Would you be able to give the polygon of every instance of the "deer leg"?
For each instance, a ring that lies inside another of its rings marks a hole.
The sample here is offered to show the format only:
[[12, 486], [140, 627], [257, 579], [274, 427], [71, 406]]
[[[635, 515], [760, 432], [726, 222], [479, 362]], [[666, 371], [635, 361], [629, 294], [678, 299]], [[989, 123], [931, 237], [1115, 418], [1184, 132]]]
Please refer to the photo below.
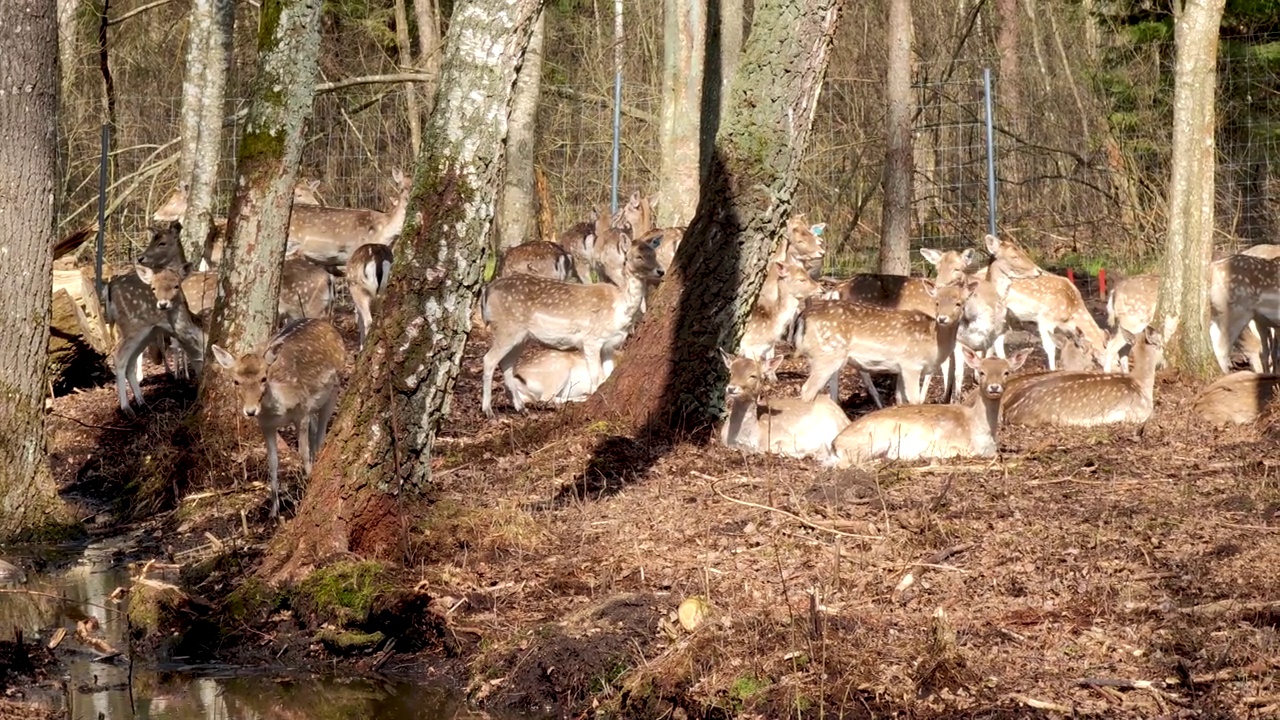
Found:
[[1247, 357], [1252, 371], [1256, 373], [1266, 372], [1270, 359], [1271, 350], [1270, 345], [1270, 336], [1258, 322], [1255, 316], [1243, 329], [1240, 336], [1239, 342]]
[[358, 348], [363, 349], [366, 340], [368, 329], [371, 323], [371, 316], [370, 299], [368, 294], [355, 288], [352, 288], [352, 296], [358, 328]]
[[120, 409], [128, 415], [133, 415], [133, 410], [127, 398], [126, 388], [132, 389], [135, 401], [140, 407], [144, 407], [145, 403], [139, 383], [139, 371], [144, 351], [153, 341], [152, 328], [123, 338], [116, 352], [116, 375]]
[[335, 410], [339, 394], [339, 388], [335, 384], [325, 402], [318, 411], [317, 419], [312, 425], [313, 440], [312, 451], [313, 457], [317, 456], [327, 433], [327, 428]]
[[590, 386], [590, 392], [594, 393], [604, 381], [603, 374], [603, 358], [604, 350], [603, 345], [596, 343], [584, 343], [583, 347], [583, 351], [586, 361]]
[[869, 372], [860, 369], [860, 378], [873, 401], [879, 409], [885, 407], [882, 399], [875, 385], [872, 377]]
[[312, 435], [314, 431], [312, 427], [312, 418], [310, 413], [303, 413], [297, 422], [297, 449], [304, 468], [304, 476], [309, 475], [313, 464], [312, 451]]
[[1037, 327], [1041, 340], [1043, 349], [1046, 355], [1048, 368], [1051, 372], [1057, 370], [1056, 353], [1056, 346], [1054, 342], [1052, 333], [1055, 328], [1046, 322], [1038, 322]]
[[1115, 331], [1109, 338], [1105, 351], [1105, 355], [1103, 367], [1104, 372], [1110, 373], [1114, 365], [1119, 358], [1119, 353], [1126, 343], [1125, 339], [1118, 326]]
[[277, 431], [273, 428], [263, 428], [262, 432], [266, 446], [269, 480], [271, 491], [271, 502], [269, 517], [274, 518], [278, 517], [279, 511], [278, 455], [278, 446]]
[[957, 342], [954, 348], [950, 363], [951, 363], [950, 372], [952, 379], [948, 401], [953, 402], [958, 402], [962, 393], [965, 376], [965, 372], [966, 366], [963, 361], [963, 346]]
[[1209, 330], [1211, 344], [1221, 370], [1225, 374], [1230, 372], [1229, 349], [1229, 344], [1226, 339], [1222, 325], [1224, 318], [1211, 319]]
[[832, 399], [838, 402], [838, 375], [844, 364], [844, 358], [839, 356], [810, 358], [810, 368], [809, 375], [801, 389], [801, 397], [806, 402], [813, 402], [821, 388], [826, 385], [831, 395]]
[[[482, 362], [482, 410], [487, 417], [493, 418], [491, 385], [493, 374], [499, 363], [503, 364], [505, 377], [508, 356], [515, 352], [524, 338], [513, 339], [495, 334], [491, 346], [484, 356]], [[518, 411], [523, 409], [523, 403], [513, 395], [513, 403]], [[510, 365], [512, 369], [511, 373], [514, 377], [514, 361], [510, 361]], [[507, 387], [511, 387], [512, 383], [508, 382]]]
[[511, 398], [514, 410], [522, 413], [526, 410], [523, 400], [516, 391], [515, 369], [523, 349], [523, 341], [510, 350], [499, 362], [505, 385]]

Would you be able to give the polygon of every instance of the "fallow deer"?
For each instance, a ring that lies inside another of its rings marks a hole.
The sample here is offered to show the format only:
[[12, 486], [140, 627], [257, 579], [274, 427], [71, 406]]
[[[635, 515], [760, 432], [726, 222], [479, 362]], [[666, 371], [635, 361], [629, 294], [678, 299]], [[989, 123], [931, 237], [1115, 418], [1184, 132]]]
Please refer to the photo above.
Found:
[[899, 406], [878, 410], [861, 417], [842, 431], [833, 441], [833, 466], [847, 467], [877, 460], [911, 460], [965, 457], [994, 457], [998, 452], [997, 433], [1001, 398], [1004, 394], [1009, 374], [1022, 366], [1031, 350], [1021, 349], [1008, 360], [997, 357], [982, 358], [968, 348], [962, 348], [964, 361], [974, 372], [978, 387], [963, 405], [937, 405]]
[[145, 266], [137, 265], [135, 271], [117, 275], [105, 285], [102, 303], [104, 321], [118, 327], [120, 339], [113, 355], [120, 409], [131, 416], [134, 412], [127, 398], [126, 387], [132, 389], [135, 402], [140, 406], [146, 405], [139, 382], [143, 350], [162, 337], [173, 336], [198, 373], [202, 364], [205, 338], [204, 333], [192, 319], [184, 301], [160, 308], [150, 286], [153, 271]]
[[905, 311], [833, 300], [813, 301], [800, 314], [794, 326], [793, 343], [797, 354], [809, 359], [809, 376], [802, 387], [801, 398], [811, 402], [825, 384], [833, 400], [838, 400], [839, 372], [847, 361], [858, 368], [868, 392], [880, 408], [883, 404], [870, 378], [871, 371], [898, 374], [897, 398], [900, 403], [920, 404], [924, 399], [923, 376], [937, 373], [952, 359], [958, 322], [969, 287], [965, 286], [929, 286], [928, 290], [935, 298], [935, 316], [915, 311]]
[[727, 417], [720, 431], [721, 442], [728, 446], [740, 447], [750, 452], [764, 452], [798, 458], [811, 457], [822, 460], [829, 455], [832, 441], [851, 423], [837, 403], [825, 395], [820, 395], [808, 402], [797, 398], [773, 398], [765, 400], [761, 397], [766, 379], [781, 361], [781, 357], [772, 357], [764, 363], [751, 358], [730, 355], [720, 351], [730, 376], [726, 389]]
[[482, 407], [487, 416], [492, 417], [491, 379], [495, 368], [500, 366], [515, 409], [523, 412], [524, 402], [515, 391], [514, 373], [522, 348], [531, 339], [559, 349], [582, 349], [588, 364], [591, 392], [603, 381], [603, 363], [612, 358], [614, 350], [625, 340], [639, 314], [649, 280], [661, 277], [652, 245], [634, 242], [629, 250], [621, 285], [567, 283], [529, 275], [518, 274], [493, 281], [482, 292], [480, 301], [481, 315], [492, 331], [492, 344], [483, 359], [482, 384]]
[[599, 222], [592, 221], [574, 224], [559, 236], [555, 242], [571, 257], [577, 277], [584, 283], [591, 282], [594, 270], [595, 245], [600, 235], [609, 229], [607, 221], [602, 229]]
[[[523, 350], [515, 369], [515, 391], [525, 403], [551, 403], [559, 407], [568, 402], [580, 402], [589, 397], [592, 392], [589, 368], [585, 354], [580, 350], [563, 350], [546, 346], [540, 343], [531, 343]], [[611, 375], [614, 365], [614, 358], [609, 358], [602, 362], [602, 381]]]
[[154, 271], [149, 282], [159, 308], [166, 309], [180, 300], [185, 303], [191, 316], [198, 319], [206, 316], [212, 312], [217, 294], [218, 275], [214, 272], [189, 272], [189, 264], [181, 271], [167, 267]]
[[256, 419], [265, 441], [272, 498], [270, 516], [275, 519], [279, 512], [278, 454], [277, 439], [278, 431], [291, 425], [297, 426], [297, 447], [306, 475], [311, 472], [313, 461], [320, 449], [339, 394], [341, 370], [345, 363], [345, 351], [341, 335], [327, 320], [307, 319], [291, 323], [273, 337], [262, 351], [244, 354], [238, 358], [216, 344], [211, 348], [219, 365], [229, 371], [239, 394], [242, 412], [247, 417]]
[[829, 293], [827, 297], [899, 310], [911, 310], [931, 314], [934, 310], [934, 299], [926, 290], [926, 284], [949, 285], [958, 284], [966, 279], [966, 270], [974, 260], [974, 252], [971, 248], [960, 252], [921, 248], [921, 254], [926, 260], [937, 268], [937, 277], [931, 281], [925, 278], [865, 273], [856, 274], [838, 285]]
[[324, 267], [301, 256], [287, 256], [282, 265], [277, 313], [279, 323], [283, 324], [306, 318], [329, 318], [335, 297], [334, 277]]
[[1274, 327], [1280, 324], [1280, 261], [1258, 256], [1239, 254], [1211, 262], [1209, 276], [1210, 326], [1210, 339], [1220, 367], [1225, 374], [1230, 372], [1229, 350], [1251, 322], [1255, 323], [1258, 335], [1264, 338], [1260, 361], [1253, 369], [1274, 369], [1277, 363], [1277, 344], [1269, 341]]
[[508, 248], [501, 256], [495, 272], [495, 278], [521, 273], [539, 276], [560, 281], [576, 281], [580, 279], [576, 271], [573, 256], [560, 245], [546, 241], [530, 241]]
[[358, 328], [358, 347], [362, 350], [372, 325], [373, 314], [386, 290], [390, 278], [393, 256], [391, 248], [385, 245], [370, 243], [361, 246], [352, 253], [345, 268], [344, 277], [355, 308]]
[[[152, 221], [158, 223], [165, 223], [181, 220], [186, 212], [188, 201], [189, 184], [184, 181], [168, 194], [157, 209], [153, 212]], [[293, 201], [295, 205], [314, 205], [318, 206], [323, 204], [316, 192], [319, 185], [319, 180], [298, 179], [293, 189]]]
[[821, 291], [821, 286], [814, 281], [802, 265], [792, 260], [771, 262], [769, 272], [775, 275], [774, 281], [777, 287], [771, 303], [763, 296], [759, 298], [749, 317], [739, 346], [741, 355], [754, 360], [763, 360], [781, 338], [798, 313], [803, 302]]
[[1275, 260], [1280, 258], [1280, 244], [1265, 243], [1254, 245], [1241, 251], [1241, 254]]
[[302, 205], [294, 207], [289, 223], [287, 253], [295, 252], [325, 267], [338, 268], [344, 266], [351, 253], [359, 246], [368, 243], [388, 245], [400, 234], [405, 221], [413, 183], [412, 178], [393, 168], [392, 177], [398, 191], [391, 208], [385, 213], [375, 210]]
[[1197, 398], [1194, 405], [1195, 412], [1208, 422], [1215, 425], [1234, 424], [1247, 424], [1256, 421], [1261, 414], [1280, 394], [1280, 374], [1262, 374], [1246, 371], [1238, 371], [1219, 378], [1204, 389]]
[[[1091, 314], [1075, 284], [1065, 277], [1049, 273], [1043, 273], [1034, 277], [1014, 279], [1006, 298], [1008, 312], [1022, 322], [1034, 322], [1038, 330], [1049, 368], [1056, 369], [1057, 363], [1053, 333], [1055, 329], [1065, 328], [1079, 332], [1096, 354], [1098, 363], [1103, 365], [1107, 338]], [[1003, 336], [996, 341], [996, 353], [1003, 354]]]
[[1163, 357], [1163, 342], [1159, 331], [1149, 328], [1140, 336], [1134, 339], [1132, 374], [1054, 371], [1009, 384], [1002, 405], [1005, 422], [1026, 425], [1094, 426], [1117, 423], [1144, 423], [1153, 411], [1153, 398], [1156, 370]]

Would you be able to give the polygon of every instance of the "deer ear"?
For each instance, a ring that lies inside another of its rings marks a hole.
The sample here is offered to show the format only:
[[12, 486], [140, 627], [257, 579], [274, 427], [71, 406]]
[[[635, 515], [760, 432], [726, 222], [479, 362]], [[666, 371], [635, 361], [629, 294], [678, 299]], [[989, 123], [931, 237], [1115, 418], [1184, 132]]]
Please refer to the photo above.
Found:
[[263, 358], [264, 362], [269, 366], [273, 364], [278, 358], [282, 343], [277, 342], [271, 344], [264, 353]]
[[925, 279], [923, 283], [925, 290], [929, 297], [936, 298], [937, 292], [937, 287], [935, 283], [931, 280]]
[[767, 372], [774, 373], [780, 366], [785, 358], [781, 355], [775, 355], [771, 346], [769, 353], [770, 353], [764, 363], [764, 368]]
[[960, 253], [960, 257], [966, 266], [972, 265], [976, 259], [976, 254], [975, 249], [969, 248]]
[[932, 265], [936, 266], [940, 261], [942, 256], [942, 252], [936, 249], [921, 247], [920, 252], [923, 258]]
[[211, 348], [216, 360], [220, 366], [229, 369], [234, 368], [236, 361], [235, 357], [226, 350], [215, 343]]
[[655, 209], [658, 205], [660, 201], [660, 193], [655, 193], [648, 198], [648, 203], [651, 210]]
[[168, 229], [176, 233], [180, 233], [182, 229], [182, 225], [180, 220], [175, 219], [170, 222]]
[[1013, 355], [1013, 356], [1009, 361], [1010, 370], [1015, 371], [1021, 368], [1029, 357], [1032, 351], [1032, 348], [1024, 348]]
[[154, 273], [152, 269], [140, 264], [135, 264], [135, 271], [137, 275], [145, 284], [150, 285], [154, 277]]
[[786, 277], [788, 272], [788, 268], [785, 262], [775, 261], [774, 264], [776, 273], [780, 277]]
[[982, 359], [971, 349], [966, 346], [960, 346], [963, 352], [965, 365], [973, 369], [977, 369], [980, 367]]
[[731, 368], [734, 359], [732, 355], [729, 354], [721, 348], [717, 348], [726, 368]]
[[984, 243], [989, 253], [996, 254], [1000, 248], [1001, 242], [995, 235], [990, 234], [986, 234], [984, 238]]

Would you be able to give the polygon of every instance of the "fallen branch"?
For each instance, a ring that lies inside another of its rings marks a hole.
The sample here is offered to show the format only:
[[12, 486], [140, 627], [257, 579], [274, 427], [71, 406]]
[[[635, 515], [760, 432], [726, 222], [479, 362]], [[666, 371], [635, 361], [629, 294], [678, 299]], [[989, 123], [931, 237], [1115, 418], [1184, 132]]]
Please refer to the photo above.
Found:
[[1035, 699], [1027, 696], [1014, 694], [1011, 698], [1031, 708], [1066, 714], [1074, 714], [1074, 708], [1046, 701]]
[[1179, 614], [1205, 618], [1215, 618], [1240, 614], [1259, 614], [1269, 612], [1280, 612], [1280, 601], [1265, 601], [1243, 602], [1235, 600], [1223, 600], [1194, 606], [1176, 609]]
[[107, 26], [110, 27], [121, 23], [148, 10], [168, 4], [171, 0], [154, 0], [156, 1], [138, 7], [115, 18], [107, 21]]
[[901, 592], [909, 588], [923, 572], [927, 568], [935, 568], [946, 567], [957, 571], [959, 569], [941, 565], [944, 561], [953, 556], [966, 551], [974, 547], [976, 543], [965, 543], [946, 548], [937, 552], [924, 561], [915, 565], [906, 573], [895, 587], [895, 592]]
[[1089, 687], [1108, 687], [1113, 688], [1147, 690], [1164, 688], [1166, 685], [1164, 681], [1138, 680], [1132, 680], [1120, 678], [1080, 678], [1074, 682], [1079, 685]]
[[691, 471], [691, 475], [709, 481], [711, 488], [716, 495], [728, 501], [749, 507], [778, 513], [788, 517], [810, 528], [834, 534], [838, 536], [862, 540], [884, 540], [883, 536], [877, 535], [866, 535], [843, 532], [832, 527], [816, 523], [782, 509], [738, 499], [725, 494], [715, 486], [719, 479], [696, 471]]

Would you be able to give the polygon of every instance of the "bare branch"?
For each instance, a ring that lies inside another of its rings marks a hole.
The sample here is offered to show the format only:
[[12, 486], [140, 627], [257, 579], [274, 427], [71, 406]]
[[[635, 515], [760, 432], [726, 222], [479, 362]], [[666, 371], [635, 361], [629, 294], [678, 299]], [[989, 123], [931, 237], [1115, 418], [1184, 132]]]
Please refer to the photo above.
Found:
[[138, 7], [116, 18], [107, 21], [107, 26], [111, 26], [119, 24], [148, 10], [168, 4], [172, 0], [155, 0], [155, 1]]
[[[547, 86], [549, 91], [564, 98], [611, 107], [613, 101], [605, 97], [581, 92], [568, 87], [560, 86]], [[623, 105], [621, 110], [623, 114], [631, 118], [647, 123], [656, 124], [658, 120], [654, 115], [627, 105]]]

